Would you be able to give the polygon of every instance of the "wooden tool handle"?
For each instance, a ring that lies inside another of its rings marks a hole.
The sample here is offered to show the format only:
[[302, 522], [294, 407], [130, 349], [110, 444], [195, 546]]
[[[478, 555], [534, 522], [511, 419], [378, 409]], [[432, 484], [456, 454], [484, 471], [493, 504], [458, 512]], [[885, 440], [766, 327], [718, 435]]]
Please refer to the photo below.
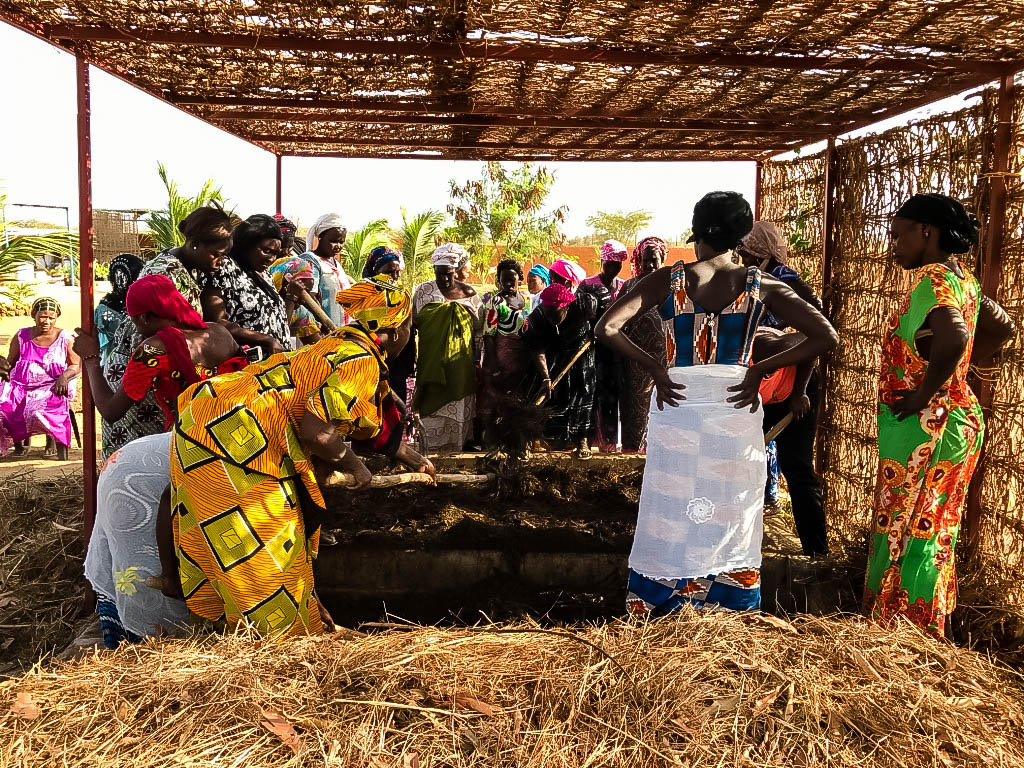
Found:
[[[371, 480], [370, 488], [385, 488], [408, 484], [426, 484], [431, 482], [431, 476], [425, 473], [410, 472], [386, 475], [374, 475]], [[437, 484], [484, 485], [493, 481], [496, 476], [491, 473], [486, 474], [437, 474]], [[327, 487], [342, 487], [351, 486], [354, 482], [354, 476], [348, 473], [332, 472], [322, 484]]]
[[794, 419], [793, 413], [789, 412], [766, 433], [764, 437], [764, 442], [766, 446], [773, 441]]
[[[592, 340], [587, 340], [580, 348], [569, 362], [555, 378], [552, 382], [552, 389], [557, 385], [592, 344]], [[542, 393], [533, 404], [537, 406], [541, 405], [548, 396]]]
[[336, 326], [317, 301], [313, 299], [305, 289], [298, 285], [297, 287], [301, 294], [302, 301], [305, 307], [310, 310], [320, 323], [330, 331], [336, 330]]

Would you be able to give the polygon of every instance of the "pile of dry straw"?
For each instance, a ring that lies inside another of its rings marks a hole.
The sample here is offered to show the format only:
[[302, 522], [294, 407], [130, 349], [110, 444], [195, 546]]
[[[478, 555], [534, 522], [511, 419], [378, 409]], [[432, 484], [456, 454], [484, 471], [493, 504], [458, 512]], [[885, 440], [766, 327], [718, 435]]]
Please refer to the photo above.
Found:
[[30, 672], [0, 685], [0, 765], [247, 766], [452, 766], [835, 766], [976, 766], [1014, 768], [1024, 765], [1024, 680], [973, 652], [924, 638], [908, 625], [889, 632], [853, 619], [802, 619], [790, 625], [777, 619], [686, 613], [642, 625], [621, 621], [572, 633], [527, 627], [466, 629], [409, 628], [362, 636], [353, 632], [274, 645], [240, 635], [189, 641], [156, 641]]

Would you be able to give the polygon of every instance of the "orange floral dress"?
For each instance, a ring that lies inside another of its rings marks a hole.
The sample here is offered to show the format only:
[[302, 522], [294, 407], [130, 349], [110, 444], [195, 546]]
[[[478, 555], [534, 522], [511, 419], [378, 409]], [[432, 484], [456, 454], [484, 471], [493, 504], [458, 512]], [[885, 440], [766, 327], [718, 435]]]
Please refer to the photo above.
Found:
[[[930, 634], [942, 637], [947, 617], [955, 607], [956, 593], [954, 552], [968, 487], [981, 451], [984, 429], [981, 408], [967, 381], [981, 294], [977, 279], [963, 266], [963, 279], [944, 265], [932, 264], [916, 270], [914, 286], [890, 321], [883, 342], [878, 414], [880, 455], [863, 610], [870, 618], [887, 623], [902, 614]], [[934, 396], [927, 407], [915, 417], [898, 420], [890, 410], [899, 390], [913, 390], [921, 384], [929, 363], [918, 354], [914, 338], [931, 311], [941, 306], [959, 310], [971, 337], [951, 379]]]

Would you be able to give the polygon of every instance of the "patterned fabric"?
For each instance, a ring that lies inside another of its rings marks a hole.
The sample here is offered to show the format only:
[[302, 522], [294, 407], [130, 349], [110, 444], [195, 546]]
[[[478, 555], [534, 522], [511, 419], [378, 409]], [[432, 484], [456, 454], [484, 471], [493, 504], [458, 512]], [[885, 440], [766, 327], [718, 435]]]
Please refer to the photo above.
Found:
[[465, 248], [459, 244], [455, 243], [446, 243], [435, 249], [431, 255], [431, 262], [433, 266], [449, 266], [457, 269], [468, 261], [468, 255]]
[[[178, 397], [189, 384], [183, 371], [172, 360], [165, 350], [143, 342], [134, 353], [121, 382], [121, 387], [127, 396], [137, 402], [143, 400], [152, 389], [155, 395], [156, 401], [165, 416], [165, 431], [172, 428], [177, 412]], [[195, 374], [201, 379], [240, 370], [249, 364], [244, 356], [236, 356], [222, 363], [215, 371], [193, 363]]]
[[147, 586], [148, 577], [159, 577], [162, 571], [157, 542], [156, 526], [160, 499], [170, 482], [170, 433], [161, 433], [136, 440], [116, 452], [107, 460], [98, 479], [96, 516], [85, 561], [85, 574], [100, 600], [108, 605], [98, 605], [108, 647], [125, 640], [137, 642], [140, 636], [164, 634], [189, 625], [189, 613], [184, 602], [164, 596], [160, 590]]
[[[963, 280], [945, 266], [935, 264], [915, 270], [914, 286], [890, 321], [883, 340], [879, 400], [879, 464], [864, 603], [865, 612], [877, 621], [887, 622], [902, 614], [927, 632], [939, 638], [956, 603], [955, 562], [954, 553], [968, 486], [982, 448], [984, 426], [981, 408], [967, 381], [981, 294], [977, 280], [962, 264]], [[939, 390], [919, 416], [898, 421], [890, 409], [898, 390], [913, 390], [920, 385], [929, 364], [917, 353], [914, 337], [932, 310], [938, 307], [957, 308], [967, 326], [971, 339], [950, 381]]]
[[[652, 377], [644, 366], [628, 358], [624, 358], [618, 370], [620, 381], [620, 405], [621, 439], [623, 452], [646, 452], [647, 426], [651, 395], [654, 386]], [[637, 345], [658, 360], [666, 361], [666, 337], [658, 309], [654, 308], [642, 316], [631, 319], [623, 328], [623, 333]], [[641, 278], [635, 277], [626, 281], [619, 293], [626, 293], [636, 285]]]
[[714, 364], [749, 365], [754, 334], [764, 307], [760, 299], [760, 271], [755, 267], [749, 268], [745, 290], [739, 294], [734, 302], [717, 314], [710, 314], [693, 302], [687, 294], [685, 283], [685, 263], [679, 260], [671, 269], [670, 294], [659, 310], [665, 323], [667, 355], [671, 366]]
[[659, 253], [662, 263], [667, 258], [668, 248], [664, 240], [655, 236], [650, 236], [640, 241], [634, 248], [630, 257], [632, 272], [633, 276], [640, 276], [641, 266], [641, 261], [644, 251], [649, 248], [653, 248]]
[[403, 324], [412, 312], [412, 302], [407, 292], [386, 277], [380, 276], [364, 280], [337, 294], [335, 299], [355, 321], [370, 331], [386, 328], [394, 328]]
[[628, 257], [629, 251], [624, 244], [616, 240], [607, 240], [602, 245], [600, 251], [600, 257], [602, 261], [609, 261], [624, 262]]
[[250, 270], [243, 270], [233, 258], [226, 258], [218, 272], [210, 277], [209, 286], [222, 296], [225, 306], [227, 320], [249, 330], [270, 336], [285, 346], [290, 335], [288, 318], [286, 314], [284, 300], [273, 286], [273, 280], [266, 274]]
[[[274, 262], [268, 270], [276, 290], [280, 293], [284, 290], [286, 282], [295, 279], [315, 279], [313, 271], [308, 261], [293, 255], [283, 257]], [[289, 319], [289, 330], [291, 335], [299, 339], [321, 332], [320, 328], [309, 309], [304, 306], [295, 306]]]
[[[595, 351], [593, 342], [557, 385], [551, 397], [544, 405], [550, 414], [545, 426], [545, 437], [574, 444], [588, 436], [592, 422], [596, 383]], [[581, 292], [569, 307], [565, 320], [559, 325], [553, 324], [539, 308], [531, 313], [523, 339], [525, 347], [531, 354], [541, 353], [545, 355], [550, 378], [554, 379], [565, 367], [585, 343], [593, 337], [589, 318], [596, 313], [596, 301], [592, 295]], [[528, 391], [535, 395], [540, 385], [540, 376], [535, 372]]]
[[629, 615], [663, 616], [688, 604], [700, 609], [709, 603], [720, 609], [740, 611], [758, 609], [760, 605], [760, 591], [761, 583], [759, 570], [753, 569], [731, 572], [727, 574], [712, 574], [704, 578], [676, 579], [652, 579], [629, 569], [626, 604]]
[[122, 642], [136, 643], [141, 642], [142, 638], [125, 629], [120, 620], [115, 602], [98, 594], [96, 598], [97, 610], [99, 615], [104, 644], [107, 649], [116, 649]]
[[[778, 264], [767, 272], [773, 277], [786, 284], [801, 283], [803, 282], [799, 274], [792, 268], [784, 264]], [[780, 329], [787, 327], [787, 324], [766, 309], [759, 324]]]
[[311, 413], [353, 440], [373, 439], [382, 427], [382, 400], [388, 392], [387, 369], [376, 341], [356, 327], [345, 327], [317, 343], [294, 352], [278, 354], [243, 371], [210, 379], [187, 390], [181, 398], [184, 405], [175, 426], [171, 454], [172, 516], [183, 590], [190, 610], [205, 619], [233, 624], [244, 621], [270, 636], [320, 634], [323, 629], [314, 588], [312, 563], [317, 551], [319, 519], [325, 513], [323, 497], [297, 433], [305, 413]]
[[5, 455], [15, 441], [22, 441], [35, 434], [47, 434], [66, 447], [71, 443], [70, 404], [75, 396], [77, 378], [69, 382], [67, 395], [63, 396], [52, 393], [52, 387], [67, 368], [67, 352], [74, 337], [71, 331], [63, 329], [48, 347], [39, 346], [32, 338], [32, 328], [25, 328], [18, 331], [19, 359], [11, 369], [8, 381], [0, 381], [0, 456]]
[[620, 295], [625, 281], [621, 278], [617, 277], [614, 278], [610, 289], [605, 285], [600, 275], [595, 275], [585, 279], [581, 282], [581, 286], [600, 286], [609, 292], [612, 302]]
[[127, 319], [127, 313], [116, 310], [101, 302], [94, 311], [94, 321], [98, 337], [100, 349], [100, 364], [104, 369], [107, 365], [109, 356], [117, 330], [123, 321]]
[[[102, 419], [102, 452], [104, 458], [109, 457], [114, 451], [139, 437], [164, 431], [164, 414], [151, 393], [129, 409], [125, 416], [113, 424]], [[190, 305], [198, 312], [202, 312], [200, 296], [207, 277], [200, 271], [186, 267], [174, 254], [172, 250], [166, 250], [147, 262], [139, 275], [162, 274], [167, 276]], [[126, 317], [117, 330], [104, 370], [104, 375], [111, 390], [116, 391], [124, 375], [135, 349], [142, 343], [143, 339], [137, 331], [133, 322]]]
[[767, 476], [764, 494], [764, 502], [766, 506], [770, 506], [778, 504], [780, 483], [780, 473], [778, 459], [778, 453], [776, 443], [773, 441], [766, 446], [767, 468]]
[[522, 306], [517, 308], [510, 307], [508, 299], [497, 292], [493, 292], [484, 295], [482, 301], [483, 323], [483, 335], [516, 336], [521, 334], [525, 326], [528, 313], [527, 309], [529, 305], [526, 296], [518, 294], [519, 302]]
[[301, 258], [307, 261], [312, 267], [314, 274], [314, 291], [319, 291], [321, 306], [336, 327], [341, 327], [348, 323], [348, 319], [343, 309], [334, 299], [339, 291], [352, 287], [354, 281], [336, 260], [325, 260], [311, 250], [302, 254]]

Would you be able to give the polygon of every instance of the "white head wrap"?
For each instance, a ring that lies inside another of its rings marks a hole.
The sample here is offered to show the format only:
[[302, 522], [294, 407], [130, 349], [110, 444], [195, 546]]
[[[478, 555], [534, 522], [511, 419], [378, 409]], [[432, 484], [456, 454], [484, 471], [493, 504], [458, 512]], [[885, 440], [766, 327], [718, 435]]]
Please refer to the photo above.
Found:
[[774, 223], [765, 221], [755, 221], [751, 231], [743, 240], [742, 244], [744, 249], [760, 259], [762, 268], [773, 258], [781, 264], [787, 264], [787, 241]]
[[435, 249], [431, 256], [431, 261], [434, 266], [450, 266], [457, 269], [467, 262], [469, 258], [467, 251], [464, 247], [456, 243], [446, 243]]
[[309, 229], [306, 236], [306, 241], [307, 251], [313, 251], [317, 245], [318, 236], [329, 229], [335, 228], [342, 229], [344, 226], [340, 215], [336, 213], [329, 213], [321, 216], [315, 222]]

